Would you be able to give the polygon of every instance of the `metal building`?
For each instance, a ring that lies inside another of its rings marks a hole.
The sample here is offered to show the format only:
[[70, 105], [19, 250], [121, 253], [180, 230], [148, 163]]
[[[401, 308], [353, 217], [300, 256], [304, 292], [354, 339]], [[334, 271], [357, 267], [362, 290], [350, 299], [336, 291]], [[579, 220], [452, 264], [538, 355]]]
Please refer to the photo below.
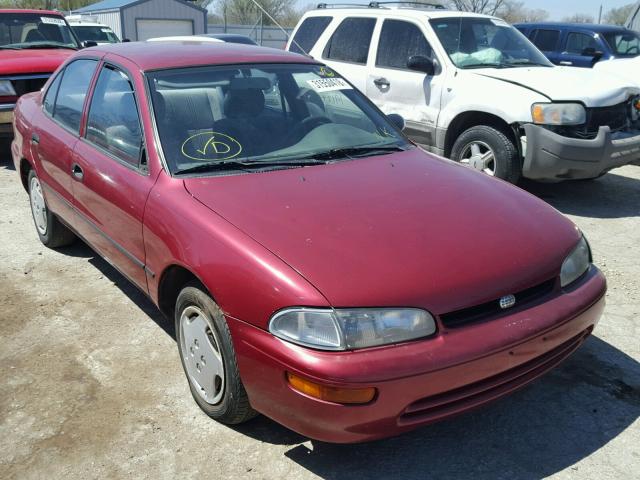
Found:
[[75, 14], [91, 15], [99, 23], [107, 25], [117, 34], [120, 39], [128, 39], [132, 41], [141, 41], [155, 37], [201, 34], [206, 33], [207, 15], [207, 10], [185, 0], [103, 0], [71, 12]]

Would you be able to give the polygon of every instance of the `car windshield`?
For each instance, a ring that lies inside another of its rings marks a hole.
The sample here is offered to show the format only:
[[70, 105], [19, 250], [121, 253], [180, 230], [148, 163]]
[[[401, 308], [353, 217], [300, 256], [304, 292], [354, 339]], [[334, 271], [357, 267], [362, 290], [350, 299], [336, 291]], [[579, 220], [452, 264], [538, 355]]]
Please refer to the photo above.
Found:
[[148, 75], [157, 128], [167, 164], [173, 173], [191, 172], [195, 170], [260, 169], [302, 166], [370, 155], [381, 155], [394, 150], [403, 150], [411, 146], [382, 113], [334, 71], [325, 66], [306, 64], [268, 65], [209, 66], [156, 71]]
[[74, 32], [81, 42], [89, 41], [93, 41], [97, 43], [118, 43], [119, 39], [109, 27], [103, 26], [77, 25], [72, 26]]
[[545, 56], [519, 31], [500, 19], [483, 17], [454, 17], [430, 20], [430, 22], [440, 41], [453, 63], [459, 68], [463, 69], [480, 68], [512, 68], [522, 66], [552, 66]]
[[65, 20], [59, 16], [46, 14], [26, 13], [0, 13], [0, 48], [7, 49], [46, 48], [79, 48], [78, 43], [69, 26]]
[[640, 56], [640, 36], [638, 33], [631, 31], [626, 31], [624, 32], [607, 32], [602, 35], [616, 56], [631, 57]]

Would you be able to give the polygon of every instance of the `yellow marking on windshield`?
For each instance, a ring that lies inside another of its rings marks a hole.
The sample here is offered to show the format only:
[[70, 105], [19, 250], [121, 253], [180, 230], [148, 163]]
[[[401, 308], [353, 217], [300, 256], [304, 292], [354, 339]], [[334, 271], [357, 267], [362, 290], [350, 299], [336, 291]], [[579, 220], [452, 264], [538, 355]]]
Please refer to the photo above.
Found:
[[183, 143], [181, 147], [181, 152], [183, 156], [195, 160], [225, 160], [233, 158], [239, 155], [242, 151], [242, 146], [235, 138], [219, 132], [209, 131], [195, 134], [187, 138]]

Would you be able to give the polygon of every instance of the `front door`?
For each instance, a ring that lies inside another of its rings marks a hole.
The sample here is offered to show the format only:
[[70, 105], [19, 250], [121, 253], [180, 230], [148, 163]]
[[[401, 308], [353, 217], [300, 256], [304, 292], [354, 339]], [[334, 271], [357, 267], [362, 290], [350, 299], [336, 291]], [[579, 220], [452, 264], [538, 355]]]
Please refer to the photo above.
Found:
[[592, 68], [594, 61], [594, 56], [591, 54], [585, 54], [587, 50], [591, 50], [591, 52], [602, 51], [599, 41], [594, 35], [578, 32], [569, 32], [567, 36], [565, 47], [559, 57], [558, 64], [564, 66], [570, 66], [586, 68]]
[[387, 19], [382, 23], [376, 54], [372, 56], [366, 82], [366, 95], [386, 114], [396, 113], [402, 115], [406, 122], [405, 133], [418, 143], [431, 146], [435, 146], [435, 132], [441, 104], [441, 92], [444, 75], [438, 74], [431, 76], [407, 69], [407, 62], [411, 56], [418, 55], [434, 58], [434, 53], [419, 26], [412, 22], [401, 20]]
[[112, 264], [122, 273], [146, 292], [145, 255], [143, 239], [143, 217], [146, 201], [154, 182], [147, 170], [142, 132], [135, 92], [129, 77], [124, 71], [105, 63], [100, 72], [90, 102], [84, 134], [76, 146], [73, 159], [73, 166], [80, 174], [74, 177], [73, 189], [75, 208], [85, 221], [81, 233]]

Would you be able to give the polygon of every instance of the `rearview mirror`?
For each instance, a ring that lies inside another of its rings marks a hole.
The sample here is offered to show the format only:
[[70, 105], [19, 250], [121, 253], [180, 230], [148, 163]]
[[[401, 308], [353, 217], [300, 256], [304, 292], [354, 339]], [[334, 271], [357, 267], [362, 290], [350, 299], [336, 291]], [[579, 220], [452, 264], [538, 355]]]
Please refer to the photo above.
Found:
[[397, 114], [390, 114], [386, 116], [388, 120], [401, 131], [404, 129], [405, 125], [405, 121], [403, 117], [401, 115]]
[[407, 67], [411, 70], [422, 72], [430, 76], [434, 76], [436, 69], [436, 65], [433, 59], [426, 56], [420, 55], [414, 55], [409, 58], [407, 63]]

